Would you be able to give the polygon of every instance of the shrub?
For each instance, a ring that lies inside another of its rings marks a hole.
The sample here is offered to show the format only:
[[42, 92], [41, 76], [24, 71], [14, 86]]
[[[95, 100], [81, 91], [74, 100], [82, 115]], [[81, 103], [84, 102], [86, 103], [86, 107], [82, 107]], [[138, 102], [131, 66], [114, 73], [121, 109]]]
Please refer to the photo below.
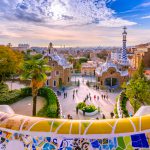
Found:
[[60, 115], [59, 112], [59, 103], [56, 95], [51, 89], [47, 87], [44, 87], [40, 89], [38, 93], [38, 95], [44, 97], [46, 99], [46, 103], [44, 107], [39, 111], [37, 115], [39, 116], [46, 117], [56, 118]]
[[76, 105], [77, 108], [82, 110], [84, 106], [85, 108], [86, 104], [83, 102], [79, 102], [81, 103], [78, 103], [77, 107]]
[[122, 110], [125, 117], [129, 117], [129, 114], [127, 109], [126, 108], [126, 104], [128, 100], [128, 99], [123, 91], [121, 94], [121, 102], [120, 100], [121, 104], [120, 105]]
[[93, 105], [87, 105], [81, 109], [86, 112], [93, 112], [98, 109]]
[[9, 88], [7, 84], [3, 83], [0, 83], [0, 94], [6, 93], [9, 92]]
[[115, 104], [114, 112], [115, 116], [115, 118], [119, 118], [117, 108], [117, 104]]
[[[38, 95], [44, 97], [46, 100], [46, 105], [39, 111], [37, 115], [43, 117], [48, 117], [55, 118], [59, 116], [59, 110], [60, 112], [59, 103], [57, 97], [53, 91], [50, 88], [46, 87], [42, 87], [44, 88], [39, 89]], [[18, 90], [8, 91], [8, 86], [5, 84], [0, 84], [0, 92], [1, 90], [0, 99], [0, 104], [11, 104], [16, 102], [20, 100], [25, 97], [33, 95], [32, 94], [32, 89], [29, 87], [23, 88], [20, 90]]]
[[[82, 102], [78, 103], [78, 105], [76, 107], [81, 110], [87, 112], [93, 112], [98, 109], [93, 105], [86, 105], [86, 103]], [[99, 109], [100, 109], [100, 108], [99, 107]]]
[[22, 97], [32, 96], [32, 91], [31, 87], [24, 87], [26, 88], [22, 88], [21, 91]]
[[19, 90], [15, 90], [5, 93], [1, 94], [0, 97], [0, 104], [11, 104], [18, 101], [19, 99], [20, 101], [21, 95], [21, 91]]

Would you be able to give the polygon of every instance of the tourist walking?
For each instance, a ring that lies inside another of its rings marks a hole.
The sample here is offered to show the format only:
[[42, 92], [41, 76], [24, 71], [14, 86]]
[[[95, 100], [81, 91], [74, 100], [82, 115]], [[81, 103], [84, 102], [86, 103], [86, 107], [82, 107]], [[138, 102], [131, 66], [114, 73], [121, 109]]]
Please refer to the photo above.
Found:
[[105, 100], [105, 95], [103, 97]]
[[76, 88], [76, 93], [78, 93], [78, 90]]
[[99, 100], [99, 96], [97, 96], [97, 100]]
[[106, 97], [107, 101], [109, 97], [108, 96], [107, 94]]
[[65, 100], [66, 95], [64, 92], [64, 98]]

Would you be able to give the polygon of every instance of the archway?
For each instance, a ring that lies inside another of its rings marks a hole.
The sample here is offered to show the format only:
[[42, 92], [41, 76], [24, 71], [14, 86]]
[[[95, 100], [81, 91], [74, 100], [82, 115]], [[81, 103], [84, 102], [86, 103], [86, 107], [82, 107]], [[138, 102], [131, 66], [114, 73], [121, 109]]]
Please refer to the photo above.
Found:
[[109, 87], [110, 88], [117, 88], [119, 85], [118, 79], [116, 78], [106, 78], [105, 81], [105, 85]]

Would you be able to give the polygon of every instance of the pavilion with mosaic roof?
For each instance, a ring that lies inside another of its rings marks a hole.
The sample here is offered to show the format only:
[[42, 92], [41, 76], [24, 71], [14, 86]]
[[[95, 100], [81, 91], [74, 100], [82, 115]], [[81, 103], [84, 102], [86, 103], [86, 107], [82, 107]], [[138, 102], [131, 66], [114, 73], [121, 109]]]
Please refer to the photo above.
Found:
[[127, 34], [126, 29], [126, 27], [124, 27], [123, 30], [124, 30], [122, 34], [123, 36], [123, 45], [121, 51], [121, 57], [114, 61], [109, 55], [105, 63], [100, 64], [98, 68], [96, 70], [96, 77], [97, 85], [101, 87], [105, 87], [109, 89], [113, 89], [117, 88], [121, 86], [123, 82], [127, 82], [129, 78], [129, 75], [128, 70], [129, 64], [127, 56], [126, 39]]

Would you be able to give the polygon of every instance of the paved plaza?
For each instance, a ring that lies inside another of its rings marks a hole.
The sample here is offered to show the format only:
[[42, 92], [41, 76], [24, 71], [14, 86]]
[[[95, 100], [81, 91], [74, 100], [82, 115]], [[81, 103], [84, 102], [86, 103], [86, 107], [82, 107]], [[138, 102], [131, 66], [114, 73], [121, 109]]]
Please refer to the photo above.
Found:
[[[84, 84], [83, 82], [83, 78], [77, 76], [72, 78], [73, 82], [76, 78], [76, 81], [80, 80], [80, 85], [79, 87], [75, 86], [67, 88], [65, 92], [67, 92], [67, 98], [64, 98], [64, 95], [59, 96], [59, 100], [61, 105], [62, 113], [66, 118], [69, 113], [73, 118], [74, 119], [94, 119], [98, 117], [98, 118], [102, 118], [102, 115], [100, 114], [103, 114], [107, 117], [105, 118], [110, 118], [110, 112], [113, 112], [115, 104], [116, 104], [116, 96], [120, 93], [118, 92], [111, 93], [101, 90], [97, 90], [91, 87], [89, 87], [86, 85], [86, 81], [88, 80], [94, 82], [95, 79], [90, 77], [88, 78], [84, 78]], [[101, 113], [91, 117], [84, 116], [81, 114], [76, 114], [76, 107], [77, 103], [82, 102], [89, 93], [91, 93], [90, 94], [92, 98], [91, 100], [89, 99], [85, 102], [88, 104], [92, 104], [96, 106], [96, 107], [100, 107]], [[104, 99], [102, 99], [101, 95], [103, 94], [108, 95], [108, 100]], [[73, 92], [74, 90], [78, 90], [78, 93], [75, 94], [75, 97], [73, 101]], [[99, 100], [97, 100], [97, 97], [94, 101], [94, 95], [99, 96]]]
[[[91, 82], [95, 82], [95, 78], [91, 77], [84, 77], [84, 78], [80, 76], [73, 76], [72, 79], [73, 83], [76, 79], [76, 83], [79, 79], [80, 83], [80, 86], [78, 87], [74, 85], [67, 88], [66, 88], [65, 92], [67, 92], [67, 96], [68, 97], [64, 98], [64, 94], [62, 92], [61, 96], [58, 96], [62, 111], [63, 116], [66, 118], [69, 113], [73, 118], [74, 119], [95, 119], [98, 117], [99, 119], [102, 118], [102, 114], [104, 114], [106, 118], [110, 118], [110, 112], [113, 112], [115, 104], [116, 104], [116, 97], [118, 96], [119, 92], [107, 92], [104, 90], [96, 90], [96, 89], [92, 87], [88, 87], [86, 84], [87, 80]], [[86, 104], [92, 104], [100, 108], [100, 113], [97, 114], [97, 115], [89, 117], [87, 116], [83, 116], [83, 114], [78, 113], [77, 115], [76, 112], [76, 106], [79, 102], [83, 102], [83, 101], [90, 92], [91, 97], [91, 101], [89, 98], [86, 102]], [[31, 116], [32, 114], [32, 97], [28, 97], [11, 105], [10, 105], [15, 112], [15, 113], [25, 115]], [[19, 89], [24, 87], [26, 85], [20, 84], [17, 82], [11, 84], [11, 82], [7, 82], [7, 83], [9, 86], [9, 88], [15, 89]], [[37, 104], [37, 111], [39, 110], [43, 107], [45, 99], [41, 97], [38, 97]], [[128, 101], [127, 106], [128, 111], [133, 113], [133, 110], [129, 102]], [[102, 99], [101, 95], [108, 95], [108, 99]], [[74, 100], [73, 97], [73, 91], [75, 90], [79, 91], [75, 94]], [[96, 97], [96, 99], [94, 99], [94, 94]], [[97, 97], [98, 95], [99, 99], [98, 101]]]

